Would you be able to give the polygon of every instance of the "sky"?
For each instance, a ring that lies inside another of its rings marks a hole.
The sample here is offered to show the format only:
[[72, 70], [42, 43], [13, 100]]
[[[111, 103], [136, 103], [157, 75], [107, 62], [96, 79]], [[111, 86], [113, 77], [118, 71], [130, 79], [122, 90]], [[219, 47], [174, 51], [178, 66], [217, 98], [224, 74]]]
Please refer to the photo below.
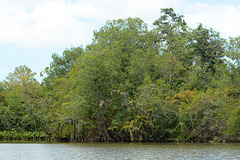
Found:
[[64, 50], [72, 47], [85, 46], [91, 43], [94, 30], [98, 30], [109, 20], [132, 17], [139, 17], [151, 27], [152, 23], [160, 16], [160, 9], [172, 7], [177, 14], [184, 15], [185, 20], [191, 28], [195, 28], [200, 22], [206, 27], [210, 27], [219, 32], [223, 38], [235, 37], [240, 35], [240, 0], [0, 0], [0, 81], [3, 81], [9, 73], [14, 71], [16, 66], [27, 65], [32, 71], [37, 73], [36, 78], [41, 82], [40, 72], [52, 62], [51, 56], [54, 52], [62, 56]]

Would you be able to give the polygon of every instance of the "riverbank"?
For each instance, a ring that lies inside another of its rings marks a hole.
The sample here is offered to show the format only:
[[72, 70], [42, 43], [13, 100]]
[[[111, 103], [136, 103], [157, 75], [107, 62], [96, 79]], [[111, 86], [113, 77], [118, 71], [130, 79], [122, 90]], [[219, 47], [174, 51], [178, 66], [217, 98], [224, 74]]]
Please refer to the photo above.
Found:
[[23, 131], [25, 132], [7, 131], [0, 131], [0, 143], [46, 143], [138, 143], [146, 143], [144, 144], [150, 143], [154, 144], [155, 143], [175, 143], [179, 144], [184, 143], [188, 144], [192, 143], [196, 144], [200, 143], [204, 144], [231, 143], [239, 143], [240, 141], [239, 137], [238, 140], [223, 139], [217, 136], [210, 140], [202, 141], [197, 141], [181, 140], [181, 141], [175, 138], [174, 139], [170, 139], [167, 141], [163, 141], [159, 142], [155, 141], [145, 141], [147, 142], [141, 141], [143, 142], [136, 141], [132, 142], [128, 141], [105, 142], [89, 141], [83, 141], [85, 142], [79, 141], [80, 142], [75, 141], [71, 141], [68, 139], [58, 139], [50, 137], [46, 132], [42, 131], [38, 132], [39, 131], [33, 132], [29, 132]]
[[37, 132], [39, 131], [34, 132], [30, 132], [24, 131], [24, 132], [8, 131], [1, 131], [0, 134], [0, 141], [49, 141], [50, 139], [48, 135], [44, 132], [43, 131]]

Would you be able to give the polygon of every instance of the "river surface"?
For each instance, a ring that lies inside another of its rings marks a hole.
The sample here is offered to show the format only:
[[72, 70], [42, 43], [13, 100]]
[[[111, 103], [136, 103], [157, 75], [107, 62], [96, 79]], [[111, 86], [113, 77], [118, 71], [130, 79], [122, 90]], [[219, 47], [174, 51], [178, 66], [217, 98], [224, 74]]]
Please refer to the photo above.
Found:
[[53, 144], [33, 143], [0, 143], [0, 160], [99, 160], [97, 159], [107, 160], [159, 160], [157, 159], [163, 160], [167, 159], [168, 160], [183, 160], [188, 159], [199, 160], [197, 159], [221, 160], [230, 159], [228, 160], [240, 159], [240, 144], [187, 144], [165, 143], [98, 143], [82, 143], [78, 144], [62, 143]]

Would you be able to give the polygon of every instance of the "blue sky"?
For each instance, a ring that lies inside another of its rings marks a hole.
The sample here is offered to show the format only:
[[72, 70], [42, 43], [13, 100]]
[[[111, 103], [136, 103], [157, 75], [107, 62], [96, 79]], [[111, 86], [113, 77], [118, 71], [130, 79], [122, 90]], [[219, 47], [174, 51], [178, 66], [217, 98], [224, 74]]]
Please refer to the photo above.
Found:
[[196, 27], [198, 23], [203, 23], [204, 26], [211, 27], [215, 30], [220, 32], [224, 38], [233, 37], [240, 35], [240, 0], [167, 0], [100, 0], [23, 0], [0, 0], [0, 54], [1, 59], [0, 66], [0, 81], [3, 81], [9, 72], [13, 72], [15, 68], [21, 65], [26, 65], [38, 74], [36, 78], [40, 81], [39, 73], [50, 64], [52, 53], [62, 54], [65, 49], [74, 46], [86, 45], [90, 43], [93, 35], [93, 30], [98, 30], [108, 20], [131, 17], [139, 17], [150, 25], [159, 17], [160, 8], [173, 7], [177, 13], [184, 15], [186, 21], [190, 27]]

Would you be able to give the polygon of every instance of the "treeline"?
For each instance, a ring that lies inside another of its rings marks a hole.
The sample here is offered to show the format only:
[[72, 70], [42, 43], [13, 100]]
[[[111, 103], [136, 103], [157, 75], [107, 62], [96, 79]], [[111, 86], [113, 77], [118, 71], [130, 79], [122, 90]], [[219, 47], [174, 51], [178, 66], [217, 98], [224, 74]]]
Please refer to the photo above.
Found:
[[44, 74], [46, 75], [41, 84], [34, 79], [35, 74], [26, 66], [17, 67], [14, 72], [9, 74], [1, 84], [0, 93], [0, 139], [34, 139], [79, 142], [157, 142], [170, 141], [205, 142], [240, 141], [240, 37], [226, 39], [220, 38], [219, 33], [200, 24], [195, 28], [190, 28], [184, 20], [183, 16], [176, 14], [172, 8], [161, 9], [161, 15], [150, 28], [140, 18], [131, 18], [108, 21], [100, 30], [95, 31], [92, 43], [84, 48], [78, 47], [65, 50], [62, 56], [53, 53], [51, 65], [45, 69]]

